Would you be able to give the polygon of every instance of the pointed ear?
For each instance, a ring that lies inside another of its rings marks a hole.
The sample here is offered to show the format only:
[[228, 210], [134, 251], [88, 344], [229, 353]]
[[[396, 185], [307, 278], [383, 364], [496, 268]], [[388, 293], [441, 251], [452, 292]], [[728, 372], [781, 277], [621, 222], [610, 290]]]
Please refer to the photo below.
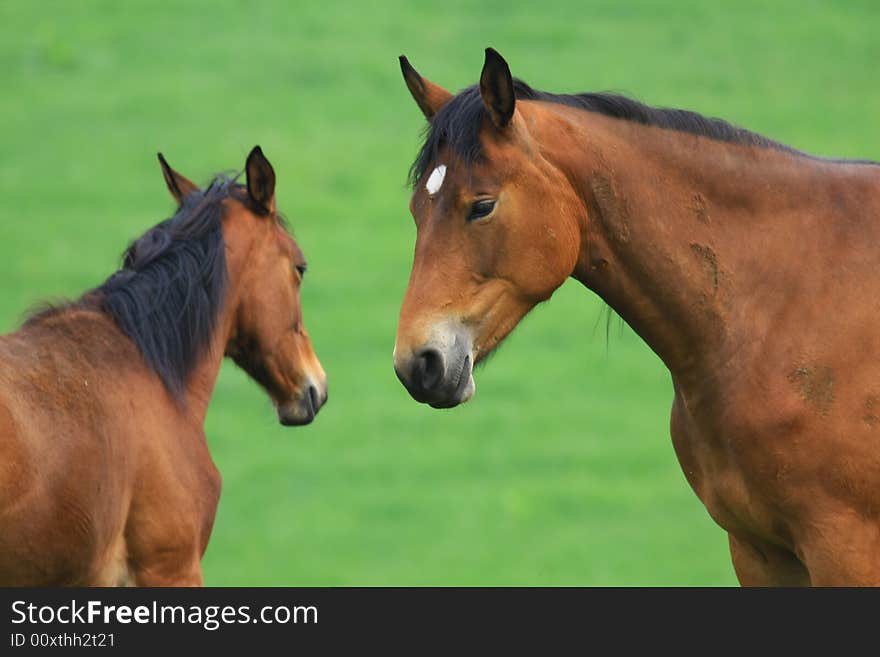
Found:
[[454, 95], [450, 92], [422, 77], [411, 65], [406, 57], [402, 55], [399, 58], [402, 73], [407, 86], [411, 94], [429, 122], [433, 117]]
[[191, 193], [199, 190], [198, 186], [181, 174], [173, 170], [160, 151], [157, 155], [160, 163], [167, 187], [179, 206], [182, 205], [184, 198]]
[[505, 128], [512, 119], [515, 107], [515, 96], [512, 76], [508, 65], [498, 52], [491, 48], [487, 48], [485, 52], [485, 61], [480, 80], [480, 91], [483, 102], [492, 119], [497, 128]]
[[248, 156], [245, 169], [248, 195], [257, 206], [270, 213], [275, 212], [275, 172], [259, 146], [255, 146]]

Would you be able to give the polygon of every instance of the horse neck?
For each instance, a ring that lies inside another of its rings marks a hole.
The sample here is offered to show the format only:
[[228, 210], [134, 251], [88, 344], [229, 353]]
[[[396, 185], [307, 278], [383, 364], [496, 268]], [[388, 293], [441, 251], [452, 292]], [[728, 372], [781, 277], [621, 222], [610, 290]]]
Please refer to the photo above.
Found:
[[827, 178], [830, 165], [780, 149], [727, 143], [582, 112], [566, 112], [563, 120], [580, 122], [577, 130], [566, 130], [569, 141], [544, 153], [565, 172], [583, 203], [580, 224], [582, 239], [580, 258], [573, 276], [600, 295], [657, 353], [677, 380], [702, 381], [754, 335], [762, 336], [786, 295], [765, 283], [773, 278], [780, 286], [795, 278], [811, 248], [792, 249], [792, 239], [807, 245], [818, 218], [814, 209], [828, 192]]
[[[209, 404], [214, 391], [228, 342], [233, 329], [241, 287], [242, 275], [249, 250], [234, 248], [230, 249], [227, 242], [226, 252], [227, 282], [225, 296], [218, 315], [214, 330], [209, 343], [187, 380], [185, 392], [185, 408], [195, 421], [204, 424]], [[224, 225], [225, 243], [229, 232]]]
[[205, 420], [209, 404], [215, 388], [231, 329], [233, 313], [226, 310], [228, 306], [224, 303], [224, 308], [221, 312], [209, 344], [191, 373], [187, 380], [184, 395], [184, 407], [188, 415], [201, 426]]

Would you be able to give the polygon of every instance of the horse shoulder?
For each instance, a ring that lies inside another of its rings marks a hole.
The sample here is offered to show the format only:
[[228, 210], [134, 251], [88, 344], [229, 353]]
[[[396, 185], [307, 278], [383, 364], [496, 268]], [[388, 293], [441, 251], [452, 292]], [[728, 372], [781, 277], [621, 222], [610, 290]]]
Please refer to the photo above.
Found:
[[132, 571], [138, 581], [143, 580], [146, 572], [151, 577], [166, 577], [171, 581], [177, 579], [176, 570], [198, 562], [206, 549], [214, 523], [222, 485], [222, 478], [208, 450], [206, 437], [201, 427], [184, 423], [172, 423], [153, 427], [149, 440], [142, 445], [143, 454], [136, 478], [137, 483], [126, 523], [125, 536]]
[[786, 540], [788, 533], [785, 527], [786, 509], [792, 505], [796, 471], [793, 464], [797, 463], [802, 446], [800, 436], [808, 427], [808, 415], [782, 386], [771, 386], [758, 389], [728, 381], [725, 386], [711, 392], [703, 391], [695, 395], [688, 395], [677, 386], [670, 426], [674, 448], [686, 478], [715, 521], [729, 531], [761, 535], [776, 543]]

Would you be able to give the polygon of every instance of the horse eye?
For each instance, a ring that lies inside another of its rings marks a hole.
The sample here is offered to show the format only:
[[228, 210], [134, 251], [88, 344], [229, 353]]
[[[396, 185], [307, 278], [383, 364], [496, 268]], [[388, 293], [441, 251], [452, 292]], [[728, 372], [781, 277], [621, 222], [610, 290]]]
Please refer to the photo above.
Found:
[[479, 219], [488, 215], [493, 211], [496, 203], [494, 200], [483, 200], [473, 203], [466, 221], [471, 221]]
[[296, 265], [295, 267], [301, 278], [303, 278], [307, 270], [307, 265], [303, 264], [299, 264], [301, 265]]

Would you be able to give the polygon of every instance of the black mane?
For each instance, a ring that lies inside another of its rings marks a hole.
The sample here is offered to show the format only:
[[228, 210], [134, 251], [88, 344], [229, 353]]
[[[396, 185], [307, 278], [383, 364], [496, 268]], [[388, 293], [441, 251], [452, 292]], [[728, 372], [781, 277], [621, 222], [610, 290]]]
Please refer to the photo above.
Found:
[[217, 176], [208, 189], [188, 195], [174, 216], [156, 225], [131, 244], [123, 254], [122, 268], [76, 302], [47, 310], [29, 319], [27, 324], [65, 308], [78, 307], [97, 309], [109, 315], [123, 332], [134, 342], [148, 365], [159, 377], [172, 395], [180, 397], [188, 376], [211, 339], [223, 301], [227, 282], [225, 250], [221, 224], [224, 198], [232, 197], [245, 201], [245, 188], [226, 176]]
[[[610, 93], [554, 94], [535, 90], [521, 80], [514, 79], [515, 99], [543, 101], [577, 108], [615, 118], [698, 135], [721, 141], [783, 150], [800, 155], [806, 154], [717, 118], [709, 118], [688, 110], [655, 108], [624, 96]], [[443, 106], [433, 118], [427, 129], [424, 143], [410, 170], [410, 183], [417, 183], [437, 156], [441, 146], [446, 145], [468, 165], [475, 163], [481, 155], [480, 133], [485, 112], [478, 86], [474, 85], [462, 91]]]

